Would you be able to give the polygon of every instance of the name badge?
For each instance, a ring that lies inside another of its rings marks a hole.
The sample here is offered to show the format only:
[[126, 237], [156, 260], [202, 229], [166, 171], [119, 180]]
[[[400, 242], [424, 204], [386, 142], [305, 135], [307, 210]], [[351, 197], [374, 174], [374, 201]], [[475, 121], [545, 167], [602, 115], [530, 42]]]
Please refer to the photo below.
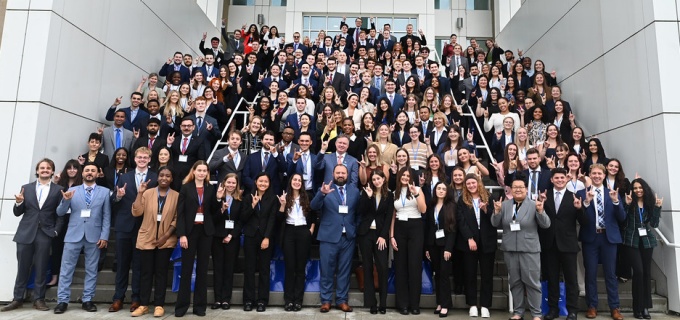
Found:
[[447, 160], [447, 166], [455, 166], [455, 161], [453, 160]]
[[348, 214], [348, 206], [346, 205], [340, 205], [339, 208], [339, 213], [344, 214]]
[[370, 226], [370, 229], [376, 229], [377, 227], [376, 222], [377, 221], [373, 220]]
[[90, 218], [91, 212], [91, 210], [89, 209], [82, 209], [81, 212], [81, 218]]
[[343, 225], [342, 233], [346, 233], [346, 230], [344, 226]]
[[647, 236], [647, 232], [646, 228], [640, 228], [638, 229], [639, 235], [640, 237]]
[[537, 199], [537, 194], [532, 194], [530, 198], [531, 198], [532, 201], [536, 201]]
[[516, 231], [520, 231], [520, 224], [518, 222], [512, 221], [510, 224], [510, 230], [514, 232]]
[[440, 239], [445, 237], [445, 234], [443, 229], [440, 229], [436, 231], [435, 234], [436, 239]]
[[419, 171], [420, 167], [416, 165], [410, 167], [412, 168], [412, 169], [417, 171], [418, 169]]
[[195, 222], [204, 222], [204, 215], [199, 213], [197, 213], [195, 217], [194, 223]]
[[234, 229], [234, 221], [232, 220], [226, 220], [225, 223], [225, 229]]
[[158, 213], [160, 214], [157, 214], [157, 220], [155, 221], [160, 222], [162, 219], [162, 214]]
[[304, 174], [303, 176], [303, 180], [305, 181], [309, 181], [310, 179], [310, 178], [309, 174]]
[[408, 221], [408, 217], [404, 214], [402, 214], [398, 215], [399, 222], [400, 221]]
[[179, 155], [178, 160], [180, 162], [187, 162], [188, 160], [188, 156], [186, 155]]
[[259, 151], [259, 149], [250, 149], [250, 154], [253, 154]]

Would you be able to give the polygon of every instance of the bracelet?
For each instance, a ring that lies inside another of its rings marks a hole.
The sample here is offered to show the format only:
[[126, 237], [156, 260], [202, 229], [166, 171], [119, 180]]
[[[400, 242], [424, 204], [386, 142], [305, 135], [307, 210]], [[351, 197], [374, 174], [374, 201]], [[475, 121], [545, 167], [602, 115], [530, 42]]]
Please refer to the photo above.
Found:
[[419, 197], [420, 194], [418, 193], [419, 194], [415, 194], [414, 197], [417, 197], [415, 198]]
[[390, 239], [394, 239], [393, 235], [392, 237], [391, 235]]

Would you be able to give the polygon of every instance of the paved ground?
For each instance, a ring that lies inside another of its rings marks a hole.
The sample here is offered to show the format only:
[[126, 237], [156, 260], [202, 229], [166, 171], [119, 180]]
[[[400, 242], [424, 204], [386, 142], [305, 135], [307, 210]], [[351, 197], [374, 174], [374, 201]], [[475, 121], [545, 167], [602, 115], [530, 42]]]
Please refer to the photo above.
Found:
[[[433, 309], [423, 309], [420, 316], [402, 316], [394, 310], [388, 310], [387, 315], [371, 315], [367, 309], [360, 308], [351, 313], [344, 313], [338, 310], [333, 310], [326, 314], [320, 314], [317, 308], [306, 308], [299, 312], [286, 312], [280, 307], [268, 308], [265, 313], [249, 312], [244, 312], [236, 305], [234, 309], [223, 311], [207, 310], [207, 317], [198, 317], [189, 313], [185, 318], [194, 319], [275, 319], [279, 320], [292, 319], [386, 319], [398, 318], [411, 319], [417, 318], [424, 319], [434, 319], [438, 317], [432, 313]], [[123, 311], [116, 313], [108, 313], [104, 305], [98, 305], [99, 309], [98, 313], [89, 313], [80, 309], [78, 304], [70, 304], [67, 312], [62, 315], [54, 315], [52, 311], [44, 312], [34, 310], [26, 306], [22, 309], [10, 312], [0, 313], [0, 319], [61, 319], [65, 320], [84, 319], [130, 319], [129, 312]], [[466, 310], [457, 309], [449, 312], [449, 318], [456, 319], [462, 319], [469, 318]], [[490, 320], [506, 320], [509, 316], [508, 312], [492, 311]], [[676, 320], [680, 317], [657, 313], [653, 313], [652, 320]], [[166, 307], [166, 314], [162, 319], [174, 319], [173, 306]], [[605, 320], [610, 319], [607, 315], [601, 313], [597, 320]], [[632, 314], [624, 313], [624, 317], [628, 320], [633, 320]], [[153, 319], [153, 315], [147, 315], [137, 319]], [[581, 319], [586, 319], [584, 314], [579, 314]], [[525, 315], [525, 319], [530, 319], [529, 315]]]

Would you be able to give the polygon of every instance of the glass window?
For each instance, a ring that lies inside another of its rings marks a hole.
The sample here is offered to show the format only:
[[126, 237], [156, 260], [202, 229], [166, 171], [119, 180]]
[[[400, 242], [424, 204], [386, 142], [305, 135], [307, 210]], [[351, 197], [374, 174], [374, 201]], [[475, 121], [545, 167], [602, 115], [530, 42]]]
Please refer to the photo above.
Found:
[[326, 17], [322, 17], [314, 16], [312, 17], [311, 18], [311, 24], [310, 29], [313, 30], [325, 30], [326, 28]]
[[232, 0], [232, 5], [252, 6], [256, 5], [255, 4], [255, 0]]
[[435, 9], [451, 9], [451, 0], [435, 0]]
[[287, 6], [287, 0], [271, 0], [271, 6]]
[[490, 7], [489, 0], [466, 0], [466, 9], [469, 10], [490, 10]]
[[[303, 30], [302, 34], [310, 37], [310, 39], [316, 39], [320, 30], [325, 30], [327, 35], [333, 37], [340, 32], [340, 23], [342, 19], [342, 16], [313, 16], [303, 16]], [[385, 23], [390, 24], [392, 28], [392, 34], [398, 39], [405, 35], [406, 25], [410, 23], [414, 25], [414, 33], [417, 33], [417, 18], [413, 17], [377, 17], [375, 24], [378, 32], [383, 29]], [[346, 22], [350, 28], [355, 27], [356, 16], [346, 16]], [[362, 27], [370, 28], [370, 21], [369, 17], [362, 17]]]
[[310, 25], [311, 17], [307, 16], [304, 16], [303, 19], [303, 29], [310, 29]]

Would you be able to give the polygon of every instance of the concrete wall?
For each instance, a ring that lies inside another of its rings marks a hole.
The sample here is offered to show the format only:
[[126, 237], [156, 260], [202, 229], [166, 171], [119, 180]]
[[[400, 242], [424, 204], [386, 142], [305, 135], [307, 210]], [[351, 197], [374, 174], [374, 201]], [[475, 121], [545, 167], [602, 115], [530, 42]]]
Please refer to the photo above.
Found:
[[5, 275], [0, 281], [0, 301], [11, 300], [16, 264], [14, 257], [15, 246], [11, 240], [20, 219], [12, 215], [14, 196], [22, 185], [33, 179], [35, 162], [42, 157], [52, 158], [60, 171], [66, 161], [85, 151], [87, 136], [103, 121], [106, 110], [117, 96], [124, 96], [124, 105], [142, 76], [151, 72], [157, 72], [165, 61], [176, 51], [191, 52], [195, 57], [203, 31], [216, 34], [220, 32], [195, 1], [175, 1], [155, 0], [103, 0], [99, 1], [79, 0], [8, 0], [0, 50], [0, 68], [3, 80], [0, 92], [0, 136], [0, 179], [0, 246], [6, 259], [0, 260], [0, 273]]
[[[680, 157], [676, 126], [680, 121], [680, 105], [676, 96], [677, 75], [680, 70], [679, 0], [656, 0], [652, 1], [620, 0], [581, 1], [575, 0], [526, 0], [497, 37], [499, 43], [510, 48], [522, 48], [527, 56], [544, 61], [548, 70], [556, 70], [565, 97], [571, 104], [577, 119], [588, 135], [597, 134], [603, 142], [608, 156], [620, 159], [628, 176], [633, 177], [636, 171], [648, 181], [664, 201], [660, 229], [673, 242], [680, 242], [680, 201], [674, 201], [680, 198], [680, 169], [671, 162]], [[680, 311], [679, 278], [680, 250], [662, 246], [655, 250], [654, 260], [667, 279], [666, 287], [670, 311]]]

